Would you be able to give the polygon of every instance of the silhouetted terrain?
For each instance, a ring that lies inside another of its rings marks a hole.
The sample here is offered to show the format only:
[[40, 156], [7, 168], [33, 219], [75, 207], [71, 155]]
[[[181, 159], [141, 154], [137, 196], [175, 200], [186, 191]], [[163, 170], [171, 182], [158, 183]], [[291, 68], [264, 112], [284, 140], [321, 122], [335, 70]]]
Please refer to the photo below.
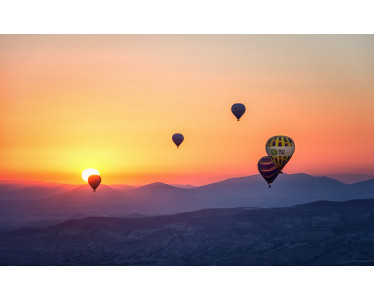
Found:
[[270, 208], [264, 209], [252, 208], [208, 209], [193, 212], [162, 216], [137, 218], [93, 217], [71, 220], [55, 225], [42, 228], [25, 228], [0, 235], [0, 265], [374, 265], [374, 199], [339, 202], [322, 201], [285, 208]]
[[77, 185], [63, 184], [59, 183], [47, 182], [19, 181], [12, 181], [0, 180], [0, 193], [1, 197], [0, 200], [34, 199], [46, 198], [54, 195], [72, 190], [78, 187]]
[[88, 185], [75, 186], [52, 184], [26, 185], [0, 184], [0, 232], [17, 228], [23, 226], [34, 226], [36, 221], [38, 225], [43, 220], [49, 224], [57, 223], [68, 218], [72, 215], [79, 214], [101, 216], [137, 214], [146, 215], [161, 215], [192, 211], [208, 208], [260, 207], [264, 208], [275, 207], [286, 207], [320, 200], [339, 201], [354, 199], [374, 198], [374, 179], [353, 184], [348, 184], [326, 177], [316, 177], [305, 174], [281, 174], [270, 189], [262, 178], [258, 175], [239, 178], [234, 178], [203, 186], [191, 188], [182, 188], [169, 185], [159, 182], [139, 187], [134, 187], [122, 185], [111, 186], [101, 185], [95, 194]]
[[370, 174], [359, 174], [341, 173], [338, 173], [334, 174], [330, 174], [324, 175], [327, 177], [338, 180], [345, 183], [350, 184], [359, 182], [369, 180], [374, 178], [374, 175]]

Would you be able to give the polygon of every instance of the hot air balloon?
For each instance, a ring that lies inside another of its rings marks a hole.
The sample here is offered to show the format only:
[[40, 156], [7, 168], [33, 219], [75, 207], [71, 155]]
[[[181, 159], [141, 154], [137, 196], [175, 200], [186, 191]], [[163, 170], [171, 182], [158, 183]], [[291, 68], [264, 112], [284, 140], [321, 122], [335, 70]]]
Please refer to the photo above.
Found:
[[172, 137], [173, 142], [174, 142], [177, 147], [178, 149], [179, 147], [179, 145], [183, 142], [184, 138], [184, 136], [183, 135], [179, 133], [175, 133]]
[[295, 145], [294, 141], [290, 138], [286, 136], [274, 136], [268, 140], [266, 144], [266, 151], [268, 155], [274, 162], [278, 170], [281, 172], [284, 167], [288, 162], [291, 158], [295, 150]]
[[97, 187], [99, 186], [101, 182], [101, 178], [100, 175], [91, 175], [90, 177], [89, 175], [88, 182], [91, 187], [92, 187], [94, 192], [95, 192]]
[[259, 160], [258, 164], [258, 168], [259, 172], [262, 176], [267, 182], [269, 186], [269, 188], [271, 188], [271, 184], [276, 178], [279, 174], [280, 173], [273, 161], [269, 156], [264, 156]]
[[237, 119], [237, 121], [239, 121], [241, 117], [245, 112], [246, 109], [244, 105], [240, 103], [236, 103], [232, 105], [231, 110], [234, 115]]

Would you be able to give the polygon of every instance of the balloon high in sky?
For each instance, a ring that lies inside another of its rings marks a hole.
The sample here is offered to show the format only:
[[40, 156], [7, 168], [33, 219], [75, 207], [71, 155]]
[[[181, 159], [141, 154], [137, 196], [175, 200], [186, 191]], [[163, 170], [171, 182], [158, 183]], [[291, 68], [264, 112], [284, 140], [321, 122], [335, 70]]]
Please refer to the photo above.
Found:
[[175, 144], [177, 147], [178, 149], [179, 147], [183, 141], [184, 140], [184, 136], [183, 135], [179, 133], [175, 133], [174, 135], [173, 133], [172, 140]]
[[242, 116], [245, 112], [246, 108], [245, 108], [244, 104], [240, 103], [236, 103], [232, 105], [231, 110], [234, 115], [237, 119], [238, 122]]

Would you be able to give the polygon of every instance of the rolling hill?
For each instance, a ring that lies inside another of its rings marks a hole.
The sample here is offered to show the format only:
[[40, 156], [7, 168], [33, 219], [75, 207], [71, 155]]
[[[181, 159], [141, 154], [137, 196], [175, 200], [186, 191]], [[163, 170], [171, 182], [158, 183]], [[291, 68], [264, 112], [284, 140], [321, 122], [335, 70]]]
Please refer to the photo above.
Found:
[[374, 265], [374, 199], [340, 202], [321, 201], [284, 208], [241, 208], [207, 209], [192, 212], [161, 216], [132, 218], [110, 217], [92, 217], [70, 220], [51, 226], [39, 228], [23, 228], [11, 232], [0, 234], [0, 265]]

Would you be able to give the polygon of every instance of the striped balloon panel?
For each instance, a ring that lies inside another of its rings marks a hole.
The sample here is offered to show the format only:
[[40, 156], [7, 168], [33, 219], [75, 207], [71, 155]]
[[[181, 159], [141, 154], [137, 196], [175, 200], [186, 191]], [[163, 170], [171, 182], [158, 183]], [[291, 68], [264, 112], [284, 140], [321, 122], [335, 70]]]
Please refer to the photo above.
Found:
[[272, 183], [279, 174], [280, 173], [273, 161], [269, 156], [265, 156], [260, 159], [258, 163], [258, 169], [260, 173], [263, 177], [269, 184]]
[[290, 156], [272, 156], [271, 158], [274, 162], [277, 168], [277, 169], [281, 171], [291, 158]]
[[267, 147], [291, 147], [295, 146], [294, 141], [290, 138], [286, 136], [274, 136], [267, 141]]

